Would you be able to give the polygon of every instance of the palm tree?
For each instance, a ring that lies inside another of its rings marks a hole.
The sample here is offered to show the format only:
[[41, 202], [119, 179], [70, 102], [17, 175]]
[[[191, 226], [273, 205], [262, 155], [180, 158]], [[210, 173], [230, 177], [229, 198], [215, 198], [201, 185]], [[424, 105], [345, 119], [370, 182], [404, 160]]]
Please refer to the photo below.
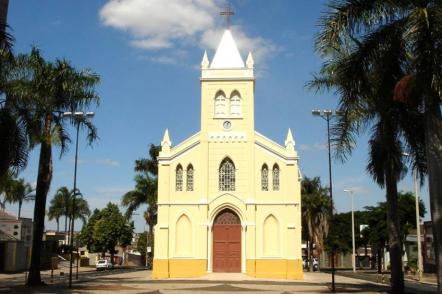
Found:
[[2, 175], [0, 175], [0, 196], [2, 197], [0, 200], [0, 209], [5, 210], [6, 200], [6, 194], [11, 187], [15, 179], [14, 174], [10, 171], [9, 171]]
[[9, 189], [7, 190], [5, 200], [10, 203], [18, 203], [18, 218], [20, 218], [21, 214], [21, 210], [23, 202], [25, 202], [30, 201], [35, 199], [35, 194], [32, 193], [36, 190], [34, 190], [31, 185], [32, 184], [26, 183], [24, 179], [21, 179], [17, 180], [13, 180]]
[[65, 233], [67, 232], [67, 228], [69, 213], [69, 200], [71, 193], [67, 187], [63, 186], [58, 189], [55, 194], [50, 203], [48, 214], [49, 221], [55, 219], [57, 224], [57, 231], [59, 231], [59, 220], [63, 215], [65, 218]]
[[0, 173], [0, 177], [11, 171], [15, 173], [26, 166], [29, 150], [29, 140], [27, 133], [29, 126], [24, 117], [20, 115], [21, 110], [17, 108], [14, 102], [14, 97], [22, 90], [20, 84], [14, 83], [15, 75], [17, 71], [22, 70], [17, 63], [12, 52], [13, 38], [11, 34], [7, 31], [7, 17], [9, 2], [8, 0], [0, 0], [0, 92], [1, 96], [0, 101], [0, 143]]
[[[435, 0], [414, 1], [392, 0], [387, 1], [373, 0], [354, 1], [342, 0], [329, 1], [328, 9], [320, 20], [321, 31], [317, 38], [317, 50], [333, 65], [337, 50], [347, 49], [353, 56], [359, 55], [359, 63], [347, 64], [347, 69], [359, 67], [358, 73], [363, 72], [363, 76], [353, 75], [346, 82], [347, 86], [357, 92], [347, 92], [358, 97], [363, 91], [368, 93], [364, 98], [372, 98], [380, 92], [372, 91], [361, 81], [368, 77], [373, 65], [379, 62], [380, 54], [385, 55], [389, 52], [390, 58], [383, 66], [383, 70], [396, 72], [395, 76], [387, 80], [383, 95], [390, 95], [388, 104], [392, 104], [391, 100], [400, 101], [405, 109], [416, 116], [422, 115], [421, 121], [422, 127], [418, 133], [423, 133], [424, 140], [409, 137], [406, 142], [412, 146], [416, 141], [420, 141], [419, 148], [424, 149], [429, 178], [430, 200], [438, 272], [438, 288], [441, 292], [442, 268], [442, 180], [442, 117], [441, 113], [442, 67], [442, 2]], [[398, 275], [392, 271], [392, 283], [396, 283]], [[404, 131], [403, 124], [393, 131]], [[399, 171], [395, 168], [391, 168], [389, 175]], [[413, 165], [421, 165], [415, 156]], [[413, 125], [416, 121], [407, 121]], [[343, 97], [341, 90], [337, 93]], [[398, 288], [395, 292], [403, 291]]]
[[45, 215], [46, 200], [52, 178], [52, 143], [60, 145], [61, 156], [65, 153], [70, 140], [67, 124], [74, 126], [78, 124], [88, 130], [89, 144], [96, 139], [96, 128], [84, 117], [75, 117], [68, 120], [63, 118], [63, 111], [75, 112], [84, 110], [91, 105], [96, 105], [100, 99], [94, 89], [100, 78], [88, 70], [77, 71], [67, 60], [57, 60], [53, 62], [46, 62], [37, 48], [33, 48], [29, 55], [19, 55], [17, 59], [19, 64], [27, 68], [19, 78], [17, 82], [22, 90], [16, 100], [16, 104], [23, 109], [27, 109], [26, 113], [32, 120], [32, 131], [29, 135], [33, 139], [32, 144], [40, 144], [40, 153], [36, 192], [36, 198], [34, 212], [34, 221], [31, 263], [27, 285], [32, 286], [41, 284], [40, 269], [40, 260], [39, 253], [41, 249]]
[[60, 212], [60, 216], [64, 216], [65, 218], [64, 225], [65, 223], [65, 230], [64, 228], [65, 233], [68, 232], [68, 223], [70, 223], [71, 222], [67, 220], [70, 218], [69, 210], [70, 212], [69, 204], [70, 206], [71, 191], [70, 193], [69, 189], [65, 186], [59, 188], [51, 201], [49, 211], [53, 210], [54, 211], [56, 215]]
[[329, 227], [329, 223], [331, 200], [327, 195], [328, 188], [321, 187], [320, 178], [316, 177], [312, 179], [305, 177], [302, 182], [301, 189], [301, 198], [302, 208], [301, 216], [303, 228], [307, 229], [306, 233], [308, 237], [309, 245], [307, 250], [308, 254], [307, 258], [309, 261], [310, 271], [313, 271], [313, 243], [317, 251], [320, 252], [324, 244], [324, 239], [327, 235]]
[[[57, 232], [59, 229], [59, 219], [64, 215], [65, 221], [65, 233], [68, 232], [68, 226], [71, 222], [72, 214], [73, 199], [72, 192], [66, 187], [64, 186], [59, 188], [54, 196], [51, 201], [48, 213], [49, 220], [55, 219], [57, 224]], [[75, 219], [81, 219], [82, 223], [86, 223], [87, 218], [90, 214], [90, 210], [87, 201], [83, 198], [77, 197], [75, 201]]]
[[[83, 225], [87, 222], [87, 217], [90, 216], [91, 212], [89, 208], [88, 202], [84, 198], [80, 197], [77, 196], [75, 200], [74, 219], [79, 219], [82, 221]], [[72, 196], [69, 198], [68, 213], [70, 219], [72, 216], [73, 198]]]
[[145, 220], [149, 227], [149, 236], [150, 244], [152, 247], [153, 233], [153, 228], [156, 223], [157, 217], [157, 186], [158, 164], [157, 158], [162, 147], [151, 144], [149, 150], [149, 158], [140, 159], [135, 161], [135, 171], [138, 173], [135, 177], [135, 189], [126, 193], [122, 198], [121, 204], [125, 207], [127, 207], [126, 214], [126, 218], [130, 218], [135, 210], [139, 208], [142, 204], [147, 204], [147, 209], [144, 215]]

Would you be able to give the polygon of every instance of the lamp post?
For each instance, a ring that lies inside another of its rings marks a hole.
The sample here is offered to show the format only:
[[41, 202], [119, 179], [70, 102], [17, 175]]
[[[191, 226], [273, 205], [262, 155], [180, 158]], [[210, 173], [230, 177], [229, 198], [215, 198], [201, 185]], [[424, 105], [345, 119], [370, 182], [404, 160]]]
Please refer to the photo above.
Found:
[[[324, 110], [320, 110], [312, 110], [312, 115], [323, 118], [327, 123], [327, 128], [328, 150], [328, 155], [329, 177], [329, 187], [331, 204], [330, 213], [331, 219], [333, 219], [333, 198], [332, 179], [331, 156], [330, 130], [330, 120], [335, 117], [336, 117], [337, 113], [333, 113], [333, 111], [329, 109]], [[332, 269], [332, 292], [335, 292], [335, 249], [332, 245], [332, 259], [331, 263]]]
[[[421, 280], [422, 278], [423, 270], [422, 251], [421, 242], [420, 221], [419, 200], [419, 175], [416, 167], [415, 167], [412, 172], [415, 194], [415, 202], [416, 220], [417, 246], [418, 254], [417, 252], [418, 258], [418, 279]], [[404, 152], [403, 155], [406, 156], [410, 156], [410, 154]]]
[[71, 118], [75, 121], [76, 125], [76, 148], [75, 152], [74, 175], [74, 184], [73, 190], [71, 219], [70, 234], [70, 247], [71, 251], [70, 258], [69, 283], [69, 288], [72, 288], [72, 277], [73, 255], [73, 235], [74, 231], [75, 209], [75, 202], [77, 194], [79, 194], [79, 191], [77, 191], [76, 179], [77, 175], [77, 170], [78, 148], [78, 142], [79, 134], [80, 120], [79, 118], [83, 117], [88, 118], [92, 118], [95, 113], [93, 112], [64, 112], [63, 117]]
[[416, 217], [417, 239], [418, 261], [418, 276], [419, 280], [422, 280], [423, 270], [422, 250], [421, 243], [420, 221], [419, 200], [419, 186], [418, 184], [419, 180], [419, 176], [416, 168], [414, 168], [413, 171], [413, 175], [415, 194]]
[[356, 256], [355, 249], [355, 233], [354, 226], [355, 228], [354, 221], [354, 191], [350, 189], [345, 189], [344, 192], [350, 193], [351, 197], [351, 203], [352, 209], [351, 207], [352, 226], [352, 262], [353, 272], [356, 272], [356, 264], [355, 260]]

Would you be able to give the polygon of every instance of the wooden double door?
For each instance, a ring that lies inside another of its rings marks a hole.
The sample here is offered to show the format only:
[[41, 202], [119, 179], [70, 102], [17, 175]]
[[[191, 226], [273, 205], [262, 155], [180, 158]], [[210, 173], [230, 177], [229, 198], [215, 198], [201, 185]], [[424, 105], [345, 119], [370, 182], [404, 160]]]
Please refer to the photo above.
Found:
[[239, 217], [231, 210], [227, 209], [220, 212], [216, 218], [213, 227], [213, 272], [241, 272], [241, 226]]

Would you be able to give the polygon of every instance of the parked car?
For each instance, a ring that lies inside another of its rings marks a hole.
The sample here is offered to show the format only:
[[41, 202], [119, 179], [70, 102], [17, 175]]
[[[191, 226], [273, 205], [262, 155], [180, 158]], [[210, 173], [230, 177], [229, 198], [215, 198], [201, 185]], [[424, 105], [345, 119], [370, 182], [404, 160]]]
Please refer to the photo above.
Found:
[[97, 271], [100, 270], [112, 269], [113, 267], [112, 263], [109, 260], [101, 259], [97, 261], [96, 265], [96, 269]]

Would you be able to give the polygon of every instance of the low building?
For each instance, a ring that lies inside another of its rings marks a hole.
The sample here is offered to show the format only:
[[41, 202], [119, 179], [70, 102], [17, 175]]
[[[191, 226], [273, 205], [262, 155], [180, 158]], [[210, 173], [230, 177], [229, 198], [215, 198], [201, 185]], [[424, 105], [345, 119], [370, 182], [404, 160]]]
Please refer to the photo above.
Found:
[[31, 219], [27, 218], [18, 218], [4, 211], [0, 211], [0, 272], [16, 272], [25, 270], [29, 266], [32, 241], [32, 229], [33, 223]]

